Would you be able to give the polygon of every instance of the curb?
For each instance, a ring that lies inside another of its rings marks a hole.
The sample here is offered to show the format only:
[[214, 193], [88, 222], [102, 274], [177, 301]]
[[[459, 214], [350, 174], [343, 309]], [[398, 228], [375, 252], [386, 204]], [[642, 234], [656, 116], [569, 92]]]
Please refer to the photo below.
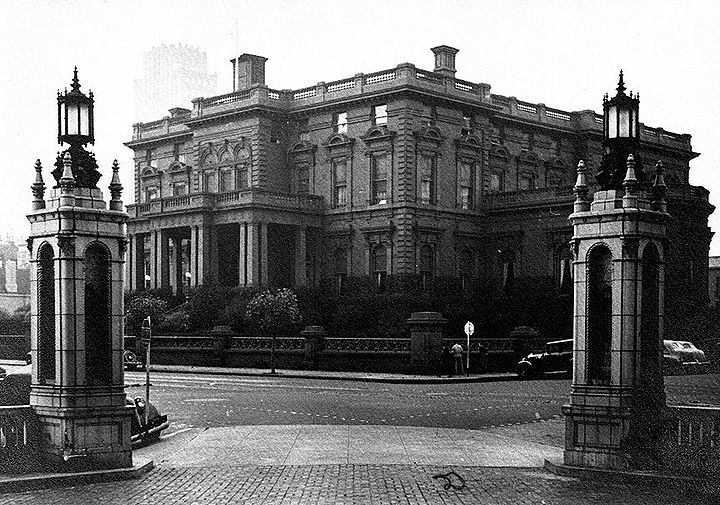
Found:
[[620, 471], [604, 469], [577, 467], [558, 462], [554, 462], [546, 459], [543, 466], [545, 470], [560, 476], [599, 480], [606, 480], [621, 481], [634, 484], [673, 486], [691, 489], [700, 489], [703, 485], [711, 483], [708, 479], [697, 477], [693, 477], [659, 473], [654, 471]]
[[0, 477], [0, 493], [11, 493], [59, 487], [71, 487], [88, 484], [133, 479], [145, 474], [154, 468], [154, 460], [141, 459], [133, 467], [125, 468], [69, 473], [55, 473], [8, 477]]
[[402, 376], [396, 377], [360, 376], [344, 375], [340, 373], [335, 375], [328, 375], [309, 373], [296, 373], [278, 372], [274, 374], [267, 372], [226, 369], [217, 369], [209, 367], [176, 367], [172, 365], [150, 365], [150, 372], [195, 373], [201, 373], [211, 375], [222, 375], [256, 377], [268, 377], [302, 379], [333, 380], [380, 383], [413, 384], [471, 383], [516, 381], [520, 378], [514, 374], [492, 375], [484, 375], [465, 377], [460, 376], [444, 378], [431, 376], [421, 377], [414, 377]]

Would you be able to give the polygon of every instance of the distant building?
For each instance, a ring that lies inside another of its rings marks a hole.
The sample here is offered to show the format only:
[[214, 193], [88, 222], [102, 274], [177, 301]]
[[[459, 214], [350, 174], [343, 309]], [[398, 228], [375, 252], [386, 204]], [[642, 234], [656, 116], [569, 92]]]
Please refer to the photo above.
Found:
[[18, 245], [12, 240], [0, 242], [0, 309], [10, 312], [29, 303], [30, 286], [29, 279], [29, 253], [25, 244]]
[[206, 54], [198, 49], [183, 45], [163, 45], [144, 53], [143, 77], [135, 81], [136, 110], [138, 117], [145, 118], [157, 117], [165, 114], [172, 107], [178, 104], [189, 102], [192, 98], [215, 95], [217, 85], [217, 75], [208, 73]]
[[[603, 116], [589, 110], [569, 112], [489, 92], [491, 86], [455, 78], [455, 49], [443, 45], [433, 49], [435, 65], [431, 72], [409, 64], [294, 90], [270, 89], [264, 82], [266, 58], [247, 54], [232, 60], [233, 93], [193, 101], [192, 110], [175, 108], [169, 118], [135, 125], [129, 147], [134, 150], [136, 203], [130, 206], [127, 289], [193, 286], [212, 280], [228, 286], [296, 286], [332, 282], [340, 292], [352, 285], [382, 291], [400, 276], [430, 288], [432, 278], [448, 278], [464, 291], [483, 286], [482, 297], [503, 297], [522, 282], [549, 302], [571, 295], [572, 228], [568, 218], [573, 208], [576, 167], [581, 158], [595, 174], [603, 157]], [[684, 296], [706, 301], [710, 206], [706, 189], [688, 184], [689, 161], [697, 156], [688, 136], [640, 124], [638, 135], [646, 179], [653, 181], [655, 160], [663, 160], [673, 223], [669, 227], [666, 290], [669, 301]]]
[[712, 304], [718, 304], [720, 301], [720, 256], [711, 256], [709, 259], [709, 272], [708, 293], [709, 299]]

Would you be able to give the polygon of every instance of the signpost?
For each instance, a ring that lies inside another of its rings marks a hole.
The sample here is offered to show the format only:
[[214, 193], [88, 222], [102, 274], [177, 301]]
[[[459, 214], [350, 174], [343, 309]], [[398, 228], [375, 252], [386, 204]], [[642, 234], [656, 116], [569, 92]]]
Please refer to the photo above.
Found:
[[464, 330], [467, 337], [467, 346], [466, 369], [466, 376], [469, 375], [470, 363], [470, 337], [474, 332], [474, 327], [473, 322], [467, 321], [464, 327]]
[[141, 328], [141, 339], [145, 349], [145, 372], [146, 377], [145, 392], [145, 426], [148, 426], [149, 416], [150, 375], [150, 354], [152, 333], [151, 326], [151, 319], [149, 315], [143, 321]]

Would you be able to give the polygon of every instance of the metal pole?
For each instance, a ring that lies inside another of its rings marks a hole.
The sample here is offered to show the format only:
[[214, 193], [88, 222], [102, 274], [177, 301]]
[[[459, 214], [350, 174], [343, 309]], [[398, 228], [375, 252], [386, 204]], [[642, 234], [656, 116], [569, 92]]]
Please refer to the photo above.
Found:
[[145, 321], [147, 324], [147, 335], [148, 337], [146, 346], [145, 367], [145, 377], [146, 381], [145, 388], [145, 411], [144, 415], [145, 419], [145, 426], [147, 430], [149, 419], [149, 407], [150, 385], [150, 360], [151, 338], [151, 319], [149, 315]]

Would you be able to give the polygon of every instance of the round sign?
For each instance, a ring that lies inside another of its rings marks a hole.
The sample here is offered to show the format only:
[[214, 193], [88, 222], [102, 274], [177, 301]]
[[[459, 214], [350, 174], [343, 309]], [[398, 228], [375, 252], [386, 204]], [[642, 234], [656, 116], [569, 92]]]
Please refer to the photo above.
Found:
[[473, 334], [474, 332], [474, 326], [472, 322], [468, 321], [465, 325], [464, 328], [465, 334], [469, 336]]

